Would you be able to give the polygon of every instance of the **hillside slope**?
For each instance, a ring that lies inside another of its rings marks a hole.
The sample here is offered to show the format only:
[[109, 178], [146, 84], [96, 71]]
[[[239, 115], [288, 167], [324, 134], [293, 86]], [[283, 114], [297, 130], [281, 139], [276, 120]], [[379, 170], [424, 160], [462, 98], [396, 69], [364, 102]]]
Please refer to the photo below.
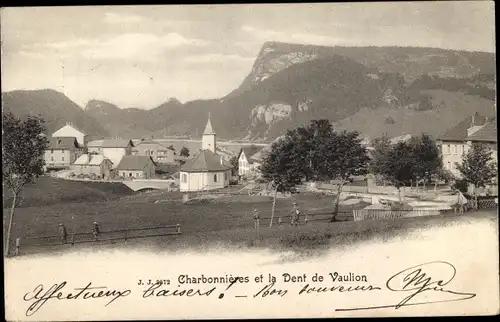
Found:
[[3, 112], [10, 112], [19, 117], [24, 117], [28, 115], [42, 115], [46, 123], [47, 134], [51, 134], [63, 126], [68, 122], [72, 122], [77, 127], [93, 138], [105, 137], [109, 136], [109, 132], [95, 119], [83, 111], [83, 109], [63, 94], [54, 90], [46, 89], [42, 90], [35, 90], [31, 91], [25, 90], [20, 90], [2, 93], [2, 106]]

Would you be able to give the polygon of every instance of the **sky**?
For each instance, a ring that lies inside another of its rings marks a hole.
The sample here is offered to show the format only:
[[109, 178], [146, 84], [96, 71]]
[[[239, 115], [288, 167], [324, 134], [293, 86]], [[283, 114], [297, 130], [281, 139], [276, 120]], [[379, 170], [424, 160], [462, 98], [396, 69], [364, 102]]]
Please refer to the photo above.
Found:
[[2, 57], [2, 91], [50, 88], [62, 92], [82, 107], [91, 99], [105, 100], [122, 108], [132, 107], [150, 109], [173, 97], [183, 102], [191, 100], [222, 97], [238, 87], [249, 72], [264, 42], [273, 41], [334, 46], [416, 46], [491, 52], [495, 52], [494, 21], [494, 3], [488, 1], [408, 2], [290, 4], [200, 5], [65, 7], [35, 7], [1, 8]]

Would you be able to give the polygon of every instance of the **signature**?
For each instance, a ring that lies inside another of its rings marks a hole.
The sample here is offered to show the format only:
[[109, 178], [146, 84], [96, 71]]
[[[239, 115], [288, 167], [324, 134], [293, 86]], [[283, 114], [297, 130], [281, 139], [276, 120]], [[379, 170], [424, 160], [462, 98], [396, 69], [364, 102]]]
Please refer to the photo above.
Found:
[[50, 300], [52, 299], [63, 300], [69, 300], [84, 299], [82, 300], [101, 298], [112, 298], [105, 306], [107, 306], [119, 298], [128, 296], [131, 292], [131, 290], [111, 290], [104, 286], [93, 286], [90, 281], [85, 287], [73, 289], [77, 292], [70, 293], [61, 291], [66, 287], [67, 283], [65, 280], [64, 282], [57, 284], [53, 284], [49, 289], [44, 289], [44, 286], [41, 284], [34, 288], [34, 290], [25, 294], [23, 298], [25, 302], [32, 302], [26, 311], [26, 316], [30, 316], [34, 314]]
[[[448, 285], [456, 277], [456, 269], [451, 263], [444, 261], [432, 261], [405, 269], [395, 274], [388, 279], [386, 283], [386, 288], [393, 292], [401, 292], [406, 295], [399, 303], [390, 305], [340, 309], [336, 309], [336, 311], [343, 311], [362, 310], [386, 308], [392, 308], [399, 309], [405, 306], [423, 305], [432, 303], [453, 302], [467, 300], [476, 296], [476, 293], [465, 292], [461, 292], [450, 290]], [[418, 300], [424, 292], [429, 297], [430, 293], [434, 293], [431, 300]]]

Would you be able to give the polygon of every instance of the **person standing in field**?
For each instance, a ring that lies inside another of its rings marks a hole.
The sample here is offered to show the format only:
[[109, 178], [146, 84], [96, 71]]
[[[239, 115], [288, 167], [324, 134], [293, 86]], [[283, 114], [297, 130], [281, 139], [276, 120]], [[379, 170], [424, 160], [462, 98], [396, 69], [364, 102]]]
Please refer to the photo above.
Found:
[[99, 227], [97, 222], [95, 222], [93, 223], [93, 227], [92, 231], [94, 239], [96, 240], [100, 232], [99, 231]]
[[260, 215], [259, 211], [255, 208], [253, 212], [253, 216], [255, 231], [256, 229], [257, 234], [259, 234], [260, 220]]
[[66, 243], [67, 234], [66, 229], [63, 223], [60, 223], [59, 226], [59, 234], [62, 245]]

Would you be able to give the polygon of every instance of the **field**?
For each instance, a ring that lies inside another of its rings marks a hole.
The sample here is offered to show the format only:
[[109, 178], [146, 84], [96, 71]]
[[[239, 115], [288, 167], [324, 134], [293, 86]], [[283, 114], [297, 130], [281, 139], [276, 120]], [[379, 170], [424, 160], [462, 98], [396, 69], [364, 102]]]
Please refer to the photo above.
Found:
[[[205, 202], [195, 202], [187, 205], [182, 203], [181, 193], [175, 192], [162, 192], [156, 191], [136, 193], [103, 184], [98, 188], [88, 183], [65, 181], [46, 177], [42, 178], [25, 193], [25, 203], [16, 210], [11, 239], [56, 235], [58, 223], [64, 223], [69, 233], [91, 232], [93, 222], [97, 221], [103, 231], [181, 224], [182, 235], [129, 241], [127, 245], [149, 245], [155, 247], [169, 247], [173, 249], [182, 249], [186, 247], [208, 247], [213, 244], [228, 243], [232, 245], [282, 247], [295, 246], [299, 247], [322, 246], [340, 238], [344, 242], [365, 238], [374, 233], [385, 235], [394, 233], [395, 230], [414, 229], [424, 225], [445, 224], [449, 221], [464, 220], [467, 216], [446, 216], [379, 221], [328, 223], [332, 206], [332, 197], [310, 194], [297, 194], [291, 199], [278, 199], [276, 205], [276, 216], [285, 216], [290, 214], [292, 201], [297, 201], [303, 213], [324, 213], [323, 220], [310, 222], [297, 228], [292, 227], [288, 224], [268, 226], [272, 203], [271, 198], [263, 196], [225, 196]], [[252, 212], [254, 208], [259, 209], [261, 218], [260, 240], [256, 240], [253, 225]], [[65, 246], [61, 246], [32, 250], [38, 252], [57, 250]], [[4, 227], [6, 227], [9, 212], [4, 208]], [[46, 200], [33, 192], [42, 192], [51, 197]], [[341, 211], [348, 213], [356, 206], [340, 208]], [[117, 241], [116, 246], [124, 245], [122, 241]], [[81, 197], [80, 201], [76, 200], [76, 195]], [[49, 187], [56, 190], [48, 192]]]

